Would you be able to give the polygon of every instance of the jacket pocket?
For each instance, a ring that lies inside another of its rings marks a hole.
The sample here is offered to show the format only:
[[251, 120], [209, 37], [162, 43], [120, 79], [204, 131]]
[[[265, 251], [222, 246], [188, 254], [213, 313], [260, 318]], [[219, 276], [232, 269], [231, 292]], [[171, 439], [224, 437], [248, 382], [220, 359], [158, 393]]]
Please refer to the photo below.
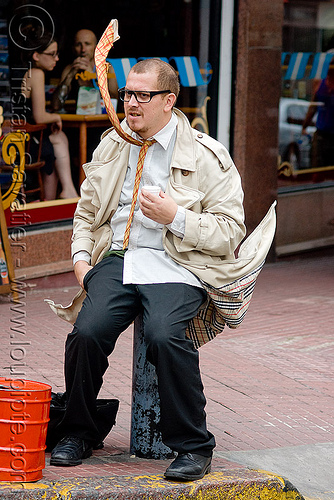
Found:
[[204, 196], [204, 193], [197, 189], [192, 187], [183, 185], [179, 183], [172, 179], [170, 179], [170, 183], [165, 192], [170, 195], [178, 205], [180, 205], [187, 209], [189, 209], [197, 203], [201, 202]]

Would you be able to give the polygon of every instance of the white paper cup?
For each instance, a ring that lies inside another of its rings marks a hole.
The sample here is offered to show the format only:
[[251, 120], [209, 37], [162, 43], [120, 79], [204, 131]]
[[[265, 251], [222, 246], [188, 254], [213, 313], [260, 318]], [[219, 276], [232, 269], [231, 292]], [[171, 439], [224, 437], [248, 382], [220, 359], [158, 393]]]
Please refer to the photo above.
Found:
[[142, 187], [142, 191], [143, 191], [145, 195], [145, 191], [147, 193], [153, 194], [157, 196], [159, 196], [161, 189], [159, 186], [145, 185]]

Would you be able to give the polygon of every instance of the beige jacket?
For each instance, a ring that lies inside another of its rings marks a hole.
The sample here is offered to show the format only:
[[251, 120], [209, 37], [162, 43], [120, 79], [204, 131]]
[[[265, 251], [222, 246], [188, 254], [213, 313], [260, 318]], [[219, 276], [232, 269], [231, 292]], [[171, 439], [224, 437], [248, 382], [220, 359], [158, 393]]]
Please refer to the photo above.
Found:
[[[226, 148], [207, 135], [191, 128], [188, 119], [178, 110], [174, 110], [178, 119], [177, 136], [171, 166], [171, 173], [166, 192], [180, 205], [186, 208], [185, 236], [182, 240], [174, 235], [165, 228], [163, 232], [163, 242], [165, 250], [174, 260], [191, 271], [207, 284], [218, 289], [242, 276], [244, 264], [248, 272], [250, 258], [241, 263], [234, 258], [234, 252], [245, 235], [243, 200], [243, 194], [240, 177]], [[86, 250], [91, 256], [92, 266], [100, 261], [106, 251], [110, 248], [112, 237], [110, 221], [117, 208], [119, 199], [127, 168], [130, 148], [130, 144], [121, 139], [115, 130], [111, 129], [104, 134], [91, 162], [84, 165], [86, 178], [81, 187], [81, 196], [74, 217], [74, 224], [72, 242], [72, 255], [81, 250]], [[70, 305], [66, 307], [47, 301], [52, 309], [62, 318], [73, 323], [81, 307], [86, 292], [80, 290]], [[122, 125], [127, 132], [132, 133], [124, 122]]]

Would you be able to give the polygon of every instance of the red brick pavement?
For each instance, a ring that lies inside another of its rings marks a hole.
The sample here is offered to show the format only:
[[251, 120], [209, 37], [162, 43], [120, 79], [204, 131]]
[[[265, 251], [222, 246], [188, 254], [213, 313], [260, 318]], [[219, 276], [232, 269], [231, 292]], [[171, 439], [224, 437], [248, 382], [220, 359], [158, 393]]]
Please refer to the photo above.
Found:
[[[217, 451], [257, 450], [305, 444], [334, 442], [334, 340], [333, 336], [334, 282], [334, 255], [332, 250], [318, 255], [282, 261], [266, 265], [259, 278], [249, 311], [243, 324], [236, 330], [228, 330], [200, 350], [201, 368], [208, 403], [207, 409], [209, 429], [216, 435]], [[0, 328], [2, 341], [0, 353], [1, 375], [9, 375], [9, 367], [15, 363], [12, 358], [23, 356], [23, 350], [12, 351], [14, 347], [26, 349], [22, 362], [27, 364], [15, 369], [18, 376], [49, 383], [55, 392], [63, 391], [63, 346], [70, 325], [57, 318], [42, 300], [51, 297], [55, 302], [68, 303], [76, 288], [72, 272], [62, 275], [36, 280], [24, 280], [20, 307], [14, 310], [7, 296], [0, 296]], [[132, 331], [130, 327], [121, 337], [112, 358], [113, 362], [106, 374], [101, 397], [118, 398], [121, 403], [116, 425], [106, 440], [104, 449], [95, 452], [92, 457], [76, 468], [45, 467], [44, 478], [52, 480], [71, 477], [88, 477], [112, 475], [159, 474], [165, 470], [166, 461], [142, 460], [129, 457], [129, 442], [132, 356]], [[235, 465], [216, 457], [213, 464], [214, 470]], [[11, 345], [12, 340], [19, 342], [17, 346]], [[24, 334], [13, 330], [15, 326]]]

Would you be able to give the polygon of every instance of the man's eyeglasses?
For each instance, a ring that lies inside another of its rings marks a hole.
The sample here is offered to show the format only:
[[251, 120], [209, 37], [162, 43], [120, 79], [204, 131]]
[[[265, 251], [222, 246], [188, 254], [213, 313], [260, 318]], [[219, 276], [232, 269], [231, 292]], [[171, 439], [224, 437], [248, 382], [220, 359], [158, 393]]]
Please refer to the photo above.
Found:
[[57, 59], [55, 58], [59, 57], [59, 52], [49, 52], [51, 53], [46, 52], [42, 52], [42, 54], [49, 56], [50, 56], [54, 59]]
[[170, 90], [148, 91], [135, 91], [129, 90], [124, 87], [125, 88], [118, 89], [119, 96], [122, 101], [124, 102], [128, 102], [130, 101], [132, 96], [134, 96], [138, 103], [149, 103], [154, 96], [157, 95], [171, 92]]

